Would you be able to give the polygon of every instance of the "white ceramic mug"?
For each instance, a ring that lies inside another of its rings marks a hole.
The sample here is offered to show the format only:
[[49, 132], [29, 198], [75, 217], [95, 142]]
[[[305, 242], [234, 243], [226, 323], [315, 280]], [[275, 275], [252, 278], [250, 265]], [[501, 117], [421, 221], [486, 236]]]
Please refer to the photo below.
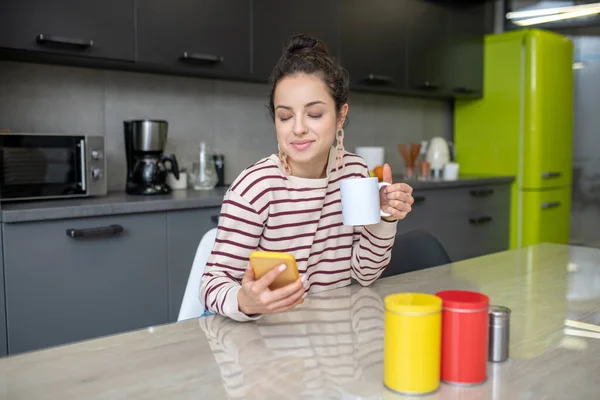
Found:
[[459, 169], [459, 164], [451, 162], [447, 163], [446, 163], [443, 169], [443, 179], [446, 180], [451, 181], [456, 180], [458, 179]]
[[378, 177], [371, 177], [367, 178], [355, 178], [345, 179], [340, 182], [343, 224], [349, 226], [372, 225], [380, 222], [382, 217], [388, 217], [392, 215], [381, 211], [380, 200], [379, 192], [382, 187], [391, 185], [386, 182], [378, 182]]

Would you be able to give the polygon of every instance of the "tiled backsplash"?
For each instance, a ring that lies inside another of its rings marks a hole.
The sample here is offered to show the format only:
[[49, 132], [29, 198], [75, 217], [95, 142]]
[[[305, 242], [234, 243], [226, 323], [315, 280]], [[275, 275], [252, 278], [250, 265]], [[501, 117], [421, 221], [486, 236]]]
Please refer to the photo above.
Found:
[[[226, 162], [226, 181], [231, 182], [243, 168], [276, 151], [276, 142], [273, 122], [269, 119], [267, 107], [269, 88], [266, 84], [256, 84], [150, 74], [0, 61], [0, 129], [9, 129], [14, 132], [73, 133], [104, 134], [106, 138], [109, 190], [124, 190], [125, 166], [123, 136], [123, 120], [147, 118], [168, 120], [169, 124], [167, 151], [176, 155], [181, 167], [190, 167], [197, 156], [198, 145], [202, 139], [224, 154]], [[435, 136], [451, 137], [451, 104], [445, 101], [375, 95], [351, 92], [349, 100], [349, 116], [345, 142], [346, 148], [352, 152], [357, 145], [386, 145], [386, 159], [394, 171], [402, 172], [402, 161], [397, 149], [397, 143], [425, 140]]]

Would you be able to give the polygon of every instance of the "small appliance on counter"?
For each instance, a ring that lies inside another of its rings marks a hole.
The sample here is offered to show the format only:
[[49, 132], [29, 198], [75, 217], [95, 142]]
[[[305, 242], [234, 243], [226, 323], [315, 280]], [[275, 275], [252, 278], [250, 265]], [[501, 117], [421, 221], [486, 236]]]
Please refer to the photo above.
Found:
[[[132, 120], [124, 122], [124, 133], [127, 167], [127, 177], [126, 190], [127, 194], [144, 195], [166, 194], [171, 193], [172, 189], [167, 183], [168, 172], [173, 172], [175, 179], [179, 180], [179, 169], [175, 155], [164, 154], [167, 138], [168, 122], [159, 120]], [[171, 165], [171, 170], [167, 169], [165, 165], [168, 161]]]
[[450, 147], [447, 141], [441, 137], [435, 137], [430, 140], [427, 149], [426, 160], [429, 164], [432, 177], [437, 178], [441, 178], [443, 175], [444, 166], [451, 161], [450, 158]]
[[106, 164], [104, 153], [104, 137], [100, 135], [72, 134], [14, 133], [0, 132], [0, 197], [2, 201], [37, 200], [107, 195]]

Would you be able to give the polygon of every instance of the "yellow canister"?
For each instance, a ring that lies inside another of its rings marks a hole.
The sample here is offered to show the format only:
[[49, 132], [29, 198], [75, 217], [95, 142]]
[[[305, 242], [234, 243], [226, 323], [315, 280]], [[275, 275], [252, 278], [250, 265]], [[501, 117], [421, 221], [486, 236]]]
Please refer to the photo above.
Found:
[[392, 391], [409, 395], [423, 395], [436, 391], [440, 384], [441, 343], [441, 319], [442, 299], [434, 295], [418, 293], [399, 293], [384, 297], [385, 308], [384, 335], [384, 385]]

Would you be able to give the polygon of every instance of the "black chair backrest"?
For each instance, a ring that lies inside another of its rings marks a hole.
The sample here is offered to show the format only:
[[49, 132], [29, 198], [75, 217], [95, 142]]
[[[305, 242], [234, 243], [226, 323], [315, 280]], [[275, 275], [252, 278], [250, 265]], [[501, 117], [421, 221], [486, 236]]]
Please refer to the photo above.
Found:
[[452, 261], [441, 243], [434, 236], [423, 230], [414, 230], [397, 236], [392, 250], [392, 254], [390, 263], [382, 273], [381, 278], [451, 263]]

